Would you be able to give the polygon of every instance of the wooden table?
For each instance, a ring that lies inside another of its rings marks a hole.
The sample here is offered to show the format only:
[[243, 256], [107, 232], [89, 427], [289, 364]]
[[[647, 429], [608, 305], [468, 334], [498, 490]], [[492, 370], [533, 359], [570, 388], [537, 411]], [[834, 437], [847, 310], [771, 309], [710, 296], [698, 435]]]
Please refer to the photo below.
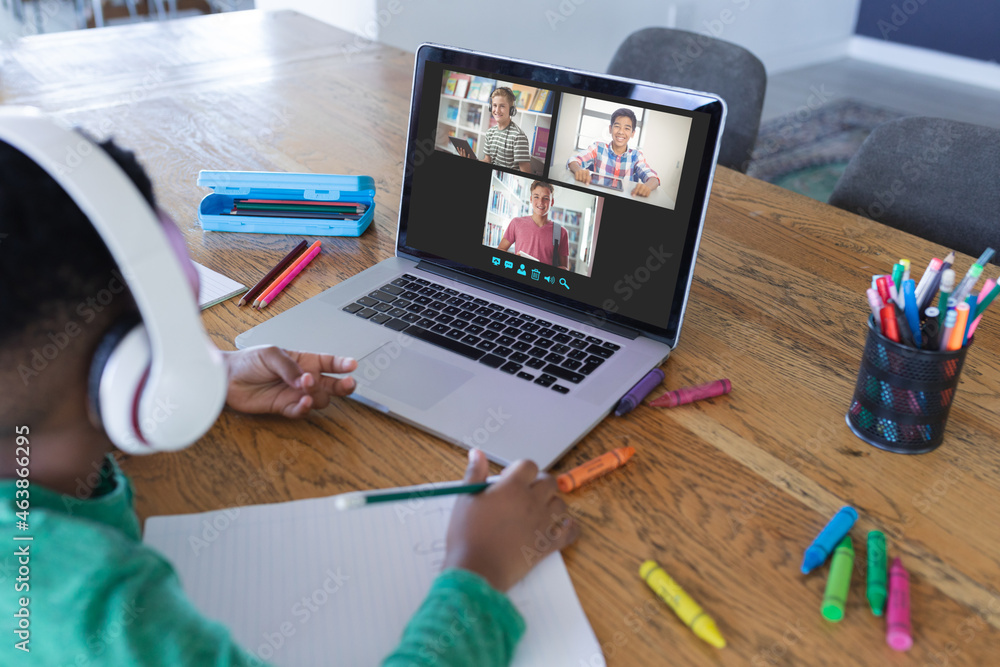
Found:
[[[730, 396], [671, 410], [646, 408], [603, 422], [556, 466], [557, 473], [626, 442], [639, 450], [629, 467], [567, 498], [583, 525], [582, 539], [564, 555], [581, 601], [611, 665], [814, 665], [899, 664], [988, 665], [1000, 660], [1000, 418], [1000, 310], [985, 319], [968, 358], [944, 444], [931, 454], [909, 457], [885, 453], [857, 440], [844, 424], [864, 341], [865, 289], [873, 273], [886, 272], [901, 255], [921, 266], [942, 248], [726, 169], [718, 170], [684, 329], [677, 351], [664, 368], [670, 388], [729, 376], [735, 389]], [[2, 103], [34, 104], [135, 149], [150, 172], [164, 207], [180, 222], [194, 259], [250, 285], [299, 239], [201, 232], [194, 211], [205, 191], [194, 185], [198, 169], [279, 170], [374, 175], [378, 188], [376, 222], [361, 238], [325, 238], [324, 253], [265, 314], [237, 308], [234, 301], [207, 310], [204, 323], [220, 347], [232, 350], [235, 335], [393, 253], [413, 55], [365, 41], [294, 13], [244, 13], [28, 38], [12, 49], [0, 77]], [[352, 402], [343, 400], [301, 422], [226, 413], [197, 445], [181, 453], [125, 460], [124, 467], [135, 479], [140, 516], [202, 511], [460, 477], [465, 452]], [[867, 530], [882, 529], [911, 572], [915, 645], [909, 655], [893, 653], [884, 642], [884, 621], [873, 618], [865, 603], [862, 567], [856, 567], [845, 620], [830, 625], [819, 615], [826, 568], [804, 578], [798, 570], [804, 548], [839, 506], [850, 503], [862, 516], [853, 533], [861, 563]], [[730, 646], [720, 652], [697, 640], [637, 577], [638, 564], [653, 556], [716, 618]]]

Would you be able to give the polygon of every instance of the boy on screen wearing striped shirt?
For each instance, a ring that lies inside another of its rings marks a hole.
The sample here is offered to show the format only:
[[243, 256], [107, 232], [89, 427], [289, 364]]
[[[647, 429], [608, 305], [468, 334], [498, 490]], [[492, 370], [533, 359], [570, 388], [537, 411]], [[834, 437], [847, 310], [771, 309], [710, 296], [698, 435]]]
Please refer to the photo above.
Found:
[[578, 182], [589, 185], [591, 181], [591, 172], [637, 182], [631, 194], [638, 196], [647, 196], [661, 184], [657, 174], [649, 165], [640, 149], [628, 149], [628, 143], [635, 131], [637, 121], [634, 113], [626, 108], [620, 108], [613, 112], [609, 129], [612, 139], [610, 143], [596, 142], [590, 145], [586, 151], [568, 159], [567, 166]]
[[509, 87], [499, 87], [491, 94], [491, 114], [498, 123], [487, 131], [484, 141], [484, 161], [504, 168], [517, 169], [531, 174], [530, 151], [528, 138], [512, 119], [517, 114], [515, 94]]

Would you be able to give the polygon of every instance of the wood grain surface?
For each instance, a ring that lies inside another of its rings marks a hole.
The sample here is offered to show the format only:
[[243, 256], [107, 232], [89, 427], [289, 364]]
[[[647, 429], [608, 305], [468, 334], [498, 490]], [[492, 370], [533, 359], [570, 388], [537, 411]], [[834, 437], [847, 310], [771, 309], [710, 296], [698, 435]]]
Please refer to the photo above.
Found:
[[[1000, 662], [1000, 417], [1000, 309], [985, 317], [966, 363], [943, 446], [928, 455], [902, 457], [875, 449], [854, 437], [844, 423], [864, 344], [865, 290], [873, 273], [886, 273], [900, 256], [922, 268], [941, 247], [728, 170], [718, 170], [680, 344], [665, 367], [665, 390], [728, 376], [734, 387], [731, 395], [669, 410], [642, 406], [626, 417], [606, 419], [554, 468], [560, 472], [620, 445], [633, 444], [638, 454], [626, 468], [567, 497], [584, 530], [578, 544], [564, 553], [572, 579], [610, 665], [988, 665]], [[151, 175], [162, 205], [182, 226], [192, 258], [250, 286], [299, 241], [300, 237], [202, 232], [196, 220], [197, 204], [207, 192], [195, 184], [198, 170], [263, 170], [372, 175], [378, 188], [375, 224], [360, 238], [323, 238], [323, 254], [264, 313], [235, 307], [235, 299], [204, 312], [205, 326], [221, 349], [232, 349], [235, 335], [393, 254], [414, 56], [361, 39], [295, 13], [242, 12], [174, 21], [26, 38], [10, 49], [0, 75], [1, 103], [36, 105], [134, 150]], [[302, 421], [226, 413], [202, 440], [185, 452], [122, 460], [136, 487], [140, 516], [193, 512], [321, 496], [347, 491], [458, 478], [464, 468], [464, 451], [350, 401], [340, 401]], [[915, 645], [908, 655], [893, 653], [884, 642], [884, 620], [873, 618], [864, 599], [865, 534], [879, 528], [910, 570]], [[803, 577], [798, 570], [804, 549], [832, 514], [847, 503], [862, 516], [853, 532], [857, 556], [845, 620], [831, 625], [819, 615], [827, 568]], [[719, 651], [696, 639], [638, 578], [638, 565], [653, 557], [715, 618], [730, 646]]]

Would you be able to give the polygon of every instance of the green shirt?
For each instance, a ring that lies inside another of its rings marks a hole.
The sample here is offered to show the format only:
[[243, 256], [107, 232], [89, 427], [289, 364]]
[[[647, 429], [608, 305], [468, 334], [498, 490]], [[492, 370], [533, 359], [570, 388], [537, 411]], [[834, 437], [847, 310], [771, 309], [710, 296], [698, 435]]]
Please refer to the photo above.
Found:
[[[0, 602], [1, 627], [0, 664], [7, 666], [85, 667], [89, 665], [136, 666], [140, 665], [261, 666], [263, 661], [235, 644], [226, 626], [203, 617], [187, 598], [170, 563], [141, 542], [139, 522], [133, 508], [131, 484], [110, 457], [95, 497], [83, 501], [30, 484], [28, 530], [17, 529], [15, 479], [0, 480]], [[386, 667], [472, 665], [508, 665], [524, 629], [523, 620], [506, 596], [492, 588], [479, 576], [463, 570], [446, 570], [435, 581], [425, 601], [406, 628], [400, 644], [384, 663]], [[29, 653], [16, 647], [24, 639], [11, 632], [27, 623]], [[338, 664], [333, 651], [330, 664]]]

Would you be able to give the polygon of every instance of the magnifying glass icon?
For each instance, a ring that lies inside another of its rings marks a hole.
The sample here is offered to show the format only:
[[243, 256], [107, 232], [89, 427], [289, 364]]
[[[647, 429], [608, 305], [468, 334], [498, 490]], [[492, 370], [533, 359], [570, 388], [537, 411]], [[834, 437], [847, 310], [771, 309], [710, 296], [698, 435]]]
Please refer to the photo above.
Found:
[[570, 289], [567, 283], [565, 278], [560, 278], [559, 283], [563, 286], [568, 290]]

